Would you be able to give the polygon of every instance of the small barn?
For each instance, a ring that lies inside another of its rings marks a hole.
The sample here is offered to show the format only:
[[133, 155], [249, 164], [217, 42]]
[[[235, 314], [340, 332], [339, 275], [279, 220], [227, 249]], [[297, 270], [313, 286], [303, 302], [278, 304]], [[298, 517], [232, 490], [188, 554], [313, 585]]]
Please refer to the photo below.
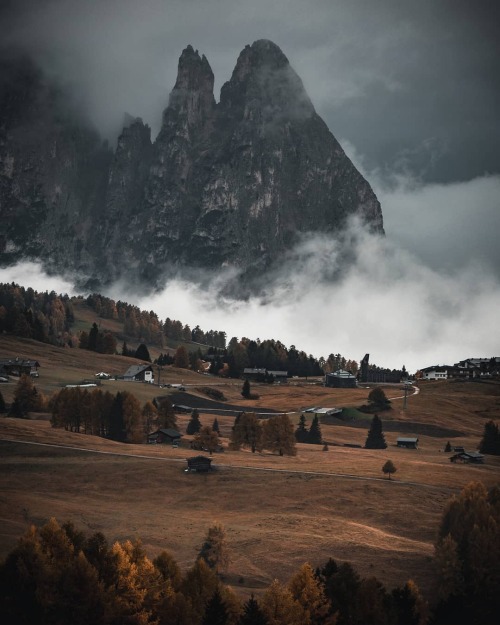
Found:
[[397, 447], [407, 448], [414, 449], [418, 449], [418, 440], [420, 440], [416, 437], [398, 437], [397, 440]]
[[338, 370], [335, 372], [325, 374], [325, 386], [329, 387], [338, 388], [357, 388], [357, 381], [355, 376], [351, 372], [344, 370]]
[[275, 383], [287, 383], [288, 379], [288, 371], [276, 370], [267, 370], [267, 375], [268, 379], [271, 375], [272, 376]]
[[261, 382], [265, 381], [266, 373], [266, 368], [244, 368], [243, 374], [243, 378], [250, 381]]
[[456, 454], [450, 457], [450, 461], [455, 463], [459, 462], [460, 463], [465, 463], [482, 464], [484, 461], [484, 457], [482, 453], [476, 452], [468, 452], [464, 451]]
[[142, 364], [140, 365], [133, 365], [128, 368], [124, 375], [124, 380], [129, 381], [140, 381], [150, 383], [154, 383], [154, 373], [152, 365]]
[[186, 471], [191, 472], [210, 472], [211, 468], [212, 459], [205, 456], [200, 455], [187, 459], [187, 467]]
[[148, 435], [148, 444], [178, 444], [182, 436], [183, 435], [173, 428], [167, 428], [165, 429], [160, 429]]

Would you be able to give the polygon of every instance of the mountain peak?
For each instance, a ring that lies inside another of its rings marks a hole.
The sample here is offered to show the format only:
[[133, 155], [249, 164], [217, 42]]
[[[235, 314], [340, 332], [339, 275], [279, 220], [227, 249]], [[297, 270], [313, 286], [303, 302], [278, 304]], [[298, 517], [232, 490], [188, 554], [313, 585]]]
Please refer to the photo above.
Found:
[[230, 80], [222, 87], [220, 100], [223, 107], [230, 109], [234, 112], [244, 110], [247, 116], [249, 109], [260, 110], [266, 118], [269, 115], [285, 118], [307, 118], [314, 114], [314, 108], [304, 88], [302, 81], [290, 65], [287, 58], [278, 46], [269, 40], [261, 39], [245, 47], [240, 54]]

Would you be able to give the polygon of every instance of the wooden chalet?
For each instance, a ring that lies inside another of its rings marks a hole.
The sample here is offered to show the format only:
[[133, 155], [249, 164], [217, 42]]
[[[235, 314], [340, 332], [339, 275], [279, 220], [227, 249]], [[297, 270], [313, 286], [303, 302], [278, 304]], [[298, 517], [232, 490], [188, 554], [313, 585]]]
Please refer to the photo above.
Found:
[[187, 459], [187, 467], [186, 471], [191, 472], [210, 472], [211, 468], [212, 459], [205, 456], [200, 455]]
[[154, 376], [153, 365], [142, 364], [140, 365], [133, 365], [128, 368], [124, 375], [124, 380], [129, 381], [139, 381], [151, 383], [154, 383]]
[[38, 368], [40, 367], [40, 363], [35, 360], [28, 360], [17, 358], [6, 358], [0, 359], [0, 375], [6, 376], [10, 375], [18, 377], [22, 375], [30, 375], [38, 377]]
[[329, 387], [338, 388], [357, 388], [357, 381], [356, 377], [351, 372], [344, 370], [338, 370], [335, 372], [325, 374], [325, 386]]
[[407, 448], [414, 449], [418, 449], [418, 442], [420, 440], [416, 437], [398, 437], [397, 440], [397, 447]]
[[450, 457], [450, 461], [456, 463], [465, 463], [482, 464], [484, 461], [484, 457], [482, 453], [476, 452], [469, 452], [463, 451], [465, 452], [460, 452]]
[[148, 435], [148, 444], [170, 444], [175, 445], [179, 443], [183, 435], [173, 428], [167, 428], [165, 429], [160, 429]]

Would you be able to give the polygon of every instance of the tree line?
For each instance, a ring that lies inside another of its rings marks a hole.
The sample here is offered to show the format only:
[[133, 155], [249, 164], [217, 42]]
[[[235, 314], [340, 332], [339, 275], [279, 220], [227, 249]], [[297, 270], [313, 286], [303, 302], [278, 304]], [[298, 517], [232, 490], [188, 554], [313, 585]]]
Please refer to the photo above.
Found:
[[0, 333], [5, 332], [24, 338], [31, 338], [41, 342], [64, 346], [62, 345], [76, 346], [79, 338], [72, 334], [71, 327], [74, 321], [74, 313], [72, 301], [67, 295], [58, 295], [54, 291], [39, 293], [30, 288], [26, 289], [14, 283], [0, 283]]
[[32, 525], [0, 566], [0, 598], [3, 622], [9, 625], [67, 625], [121, 625], [337, 625], [455, 625], [460, 622], [475, 625], [496, 625], [500, 607], [500, 569], [498, 562], [500, 543], [500, 485], [487, 490], [482, 483], [472, 482], [448, 501], [440, 521], [431, 568], [435, 573], [435, 595], [429, 604], [412, 579], [389, 591], [375, 576], [362, 577], [349, 562], [339, 562], [332, 558], [315, 568], [307, 562], [292, 573], [285, 584], [275, 579], [257, 598], [242, 600], [223, 582], [233, 556], [223, 526], [216, 523], [210, 527], [198, 550], [195, 562], [183, 573], [172, 554], [163, 548], [153, 560], [148, 556], [139, 540], [109, 543], [100, 531], [88, 536], [69, 522], [59, 524], [54, 518], [40, 528]]

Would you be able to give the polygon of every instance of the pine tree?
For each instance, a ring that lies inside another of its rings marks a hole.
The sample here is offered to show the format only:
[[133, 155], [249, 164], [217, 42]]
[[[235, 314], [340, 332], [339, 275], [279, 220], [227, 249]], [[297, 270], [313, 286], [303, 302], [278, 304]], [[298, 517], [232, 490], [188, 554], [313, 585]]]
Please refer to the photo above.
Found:
[[268, 625], [269, 621], [268, 621], [257, 600], [255, 599], [253, 593], [249, 600], [244, 604], [243, 608], [243, 612], [238, 621], [236, 625]]
[[187, 435], [193, 435], [199, 432], [201, 428], [201, 423], [199, 417], [199, 412], [195, 407], [191, 414], [191, 418], [187, 425], [186, 430]]
[[202, 622], [202, 625], [227, 625], [229, 616], [227, 609], [222, 599], [219, 588], [217, 588], [207, 604]]
[[322, 444], [322, 437], [320, 424], [318, 415], [315, 415], [312, 422], [308, 435], [308, 442], [314, 444]]
[[147, 347], [144, 343], [141, 343], [137, 348], [134, 355], [135, 358], [145, 362], [151, 362], [151, 358]]
[[382, 429], [382, 423], [378, 415], [374, 415], [371, 424], [367, 437], [365, 444], [365, 448], [370, 449], [385, 449], [387, 446], [384, 435]]
[[217, 418], [215, 418], [212, 425], [212, 429], [215, 433], [216, 432], [219, 436], [220, 434], [219, 424]]
[[491, 420], [489, 422], [485, 423], [484, 428], [483, 436], [480, 443], [479, 451], [484, 454], [500, 455], [500, 435], [498, 425]]
[[249, 399], [251, 395], [251, 390], [250, 383], [248, 379], [245, 379], [245, 380], [242, 387], [241, 394], [245, 399]]
[[295, 431], [295, 436], [296, 440], [300, 443], [304, 443], [308, 442], [308, 431], [306, 425], [306, 418], [304, 414], [300, 415], [298, 427]]
[[97, 324], [94, 322], [90, 331], [88, 337], [87, 349], [91, 351], [96, 351], [97, 349], [97, 345], [98, 337], [99, 333]]
[[160, 428], [171, 428], [175, 429], [177, 426], [177, 418], [173, 406], [172, 402], [167, 398], [163, 398], [158, 408], [158, 423]]

